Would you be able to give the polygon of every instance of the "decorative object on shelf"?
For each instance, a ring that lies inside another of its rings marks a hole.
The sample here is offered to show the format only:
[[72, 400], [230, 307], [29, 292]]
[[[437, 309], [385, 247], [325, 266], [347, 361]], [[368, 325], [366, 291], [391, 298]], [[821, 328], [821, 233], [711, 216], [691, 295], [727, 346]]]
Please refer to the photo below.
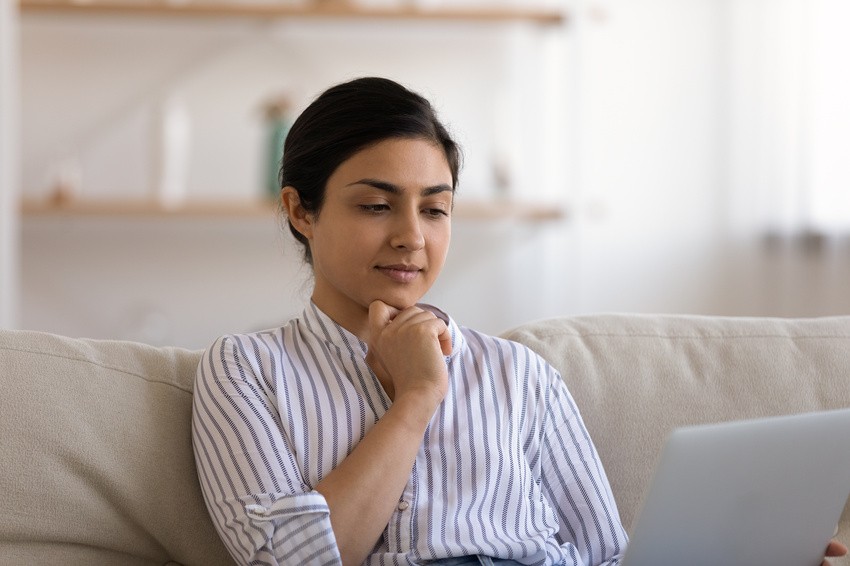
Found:
[[283, 153], [284, 143], [292, 121], [290, 112], [292, 105], [289, 97], [285, 94], [275, 97], [265, 104], [266, 137], [265, 182], [265, 189], [268, 196], [272, 201], [277, 201], [280, 196], [279, 175], [279, 170]]
[[184, 202], [187, 194], [191, 141], [191, 122], [185, 102], [179, 93], [172, 93], [163, 100], [158, 112], [158, 122], [155, 134], [153, 156], [155, 163], [153, 169], [156, 173], [155, 182], [155, 196], [160, 205], [167, 209], [180, 207]]
[[52, 203], [58, 206], [64, 206], [74, 201], [79, 197], [82, 185], [82, 169], [79, 160], [75, 157], [65, 157], [55, 164], [52, 176], [50, 192], [50, 199]]
[[512, 175], [510, 166], [508, 160], [503, 152], [496, 151], [492, 160], [492, 168], [494, 195], [497, 200], [506, 200], [510, 195], [512, 183]]

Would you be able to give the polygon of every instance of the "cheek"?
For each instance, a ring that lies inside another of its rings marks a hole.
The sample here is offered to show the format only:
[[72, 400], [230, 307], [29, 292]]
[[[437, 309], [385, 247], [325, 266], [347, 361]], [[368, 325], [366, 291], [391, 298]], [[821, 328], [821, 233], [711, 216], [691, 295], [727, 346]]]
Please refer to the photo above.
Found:
[[432, 236], [435, 247], [441, 250], [443, 255], [445, 255], [449, 247], [451, 239], [451, 223], [446, 226], [440, 227], [434, 231]]
[[430, 238], [431, 246], [432, 261], [438, 261], [441, 265], [447, 256], [450, 245], [451, 235], [450, 229], [441, 229], [434, 232]]
[[359, 229], [339, 223], [333, 229], [316, 233], [314, 240], [315, 251], [336, 262], [345, 264], [370, 253], [374, 247], [375, 234], [370, 231]]

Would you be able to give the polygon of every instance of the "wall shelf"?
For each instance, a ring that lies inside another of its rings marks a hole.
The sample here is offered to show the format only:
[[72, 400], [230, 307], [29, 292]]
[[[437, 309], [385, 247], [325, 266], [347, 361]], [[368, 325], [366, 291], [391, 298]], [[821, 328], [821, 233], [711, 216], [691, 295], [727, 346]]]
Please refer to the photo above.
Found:
[[27, 217], [159, 217], [163, 218], [216, 217], [268, 217], [276, 212], [273, 204], [260, 201], [213, 201], [167, 206], [154, 201], [140, 200], [119, 200], [99, 200], [60, 202], [25, 200], [22, 204], [22, 216]]
[[[411, 0], [398, 0], [395, 5], [374, 6], [358, 5], [357, 0], [303, 0], [299, 3], [262, 0], [18, 0], [21, 14], [77, 15], [83, 18], [107, 17], [200, 18], [285, 20], [292, 19], [322, 21], [388, 21], [451, 23], [524, 23], [544, 27], [555, 27], [568, 21], [564, 9], [547, 7], [531, 7], [518, 3], [514, 6], [457, 6], [450, 2], [434, 7], [420, 6]], [[24, 218], [115, 218], [238, 218], [269, 217], [276, 212], [275, 204], [258, 200], [209, 201], [191, 202], [174, 207], [165, 206], [154, 200], [122, 200], [116, 198], [100, 200], [23, 200], [21, 211]], [[562, 207], [530, 202], [516, 202], [504, 199], [466, 201], [460, 198], [454, 212], [454, 218], [477, 220], [514, 220], [524, 222], [552, 221], [564, 218], [566, 214]]]
[[391, 7], [359, 6], [354, 1], [328, 0], [302, 4], [285, 4], [233, 1], [229, 2], [208, 0], [179, 2], [169, 2], [165, 0], [20, 0], [21, 13], [68, 13], [136, 16], [140, 15], [176, 17], [233, 17], [334, 19], [452, 21], [483, 22], [525, 22], [543, 25], [558, 25], [567, 21], [564, 11], [549, 8], [505, 7], [458, 8], [446, 7], [425, 8], [407, 4]]
[[[234, 218], [271, 217], [278, 211], [275, 203], [260, 201], [225, 201], [195, 202], [173, 207], [166, 206], [153, 201], [81, 201], [65, 203], [57, 203], [46, 201], [25, 200], [22, 204], [22, 214], [24, 218], [31, 217], [53, 218], [66, 217], [80, 217], [183, 218]], [[507, 201], [459, 201], [455, 208], [453, 216], [458, 219], [483, 220], [516, 220], [530, 222], [550, 221], [564, 219], [567, 213], [559, 206]]]

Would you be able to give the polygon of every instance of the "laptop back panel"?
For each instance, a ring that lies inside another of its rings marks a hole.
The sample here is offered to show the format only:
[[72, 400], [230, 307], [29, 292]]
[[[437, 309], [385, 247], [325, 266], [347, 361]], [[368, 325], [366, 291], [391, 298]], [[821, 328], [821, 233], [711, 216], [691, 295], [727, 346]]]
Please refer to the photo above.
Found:
[[850, 493], [850, 412], [843, 410], [683, 428], [673, 432], [666, 443], [625, 557], [624, 566], [658, 566], [680, 564], [695, 566], [751, 566], [761, 564], [775, 566], [818, 566]]

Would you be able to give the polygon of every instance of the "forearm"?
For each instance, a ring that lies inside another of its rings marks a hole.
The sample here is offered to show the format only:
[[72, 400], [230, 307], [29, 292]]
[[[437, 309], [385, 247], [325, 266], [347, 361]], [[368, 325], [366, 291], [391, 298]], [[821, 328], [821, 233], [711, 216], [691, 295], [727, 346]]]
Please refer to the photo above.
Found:
[[324, 496], [330, 509], [330, 519], [339, 550], [344, 564], [362, 564], [386, 527], [409, 478], [427, 426], [436, 407], [433, 401], [410, 395], [397, 399], [384, 415], [339, 466], [323, 478], [314, 489]]

